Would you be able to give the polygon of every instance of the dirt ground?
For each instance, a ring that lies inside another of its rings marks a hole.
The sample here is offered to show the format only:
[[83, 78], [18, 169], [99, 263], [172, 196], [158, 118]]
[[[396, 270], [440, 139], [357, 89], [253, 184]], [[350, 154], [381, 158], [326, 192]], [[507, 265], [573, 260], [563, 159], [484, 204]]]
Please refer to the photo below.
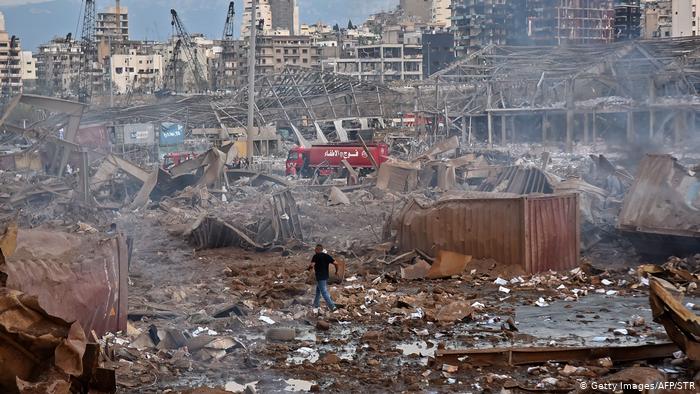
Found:
[[[407, 281], [400, 279], [399, 265], [376, 264], [366, 255], [347, 257], [341, 248], [328, 251], [347, 264], [344, 283], [331, 285], [332, 298], [343, 307], [332, 313], [323, 305], [318, 315], [311, 306], [314, 290], [311, 275], [306, 271], [313, 247], [265, 253], [230, 248], [196, 251], [180, 237], [165, 232], [154, 214], [147, 211], [123, 216], [118, 228], [136, 240], [130, 268], [129, 313], [143, 310], [165, 312], [168, 316], [147, 315], [131, 322], [129, 333], [105, 338], [108, 352], [114, 356], [120, 392], [138, 393], [243, 391], [250, 382], [258, 392], [305, 391], [342, 392], [384, 392], [391, 391], [426, 392], [504, 392], [519, 392], [523, 390], [571, 392], [580, 390], [581, 382], [601, 381], [634, 364], [623, 364], [603, 367], [587, 364], [548, 363], [537, 367], [476, 367], [465, 361], [455, 371], [433, 359], [437, 348], [457, 349], [520, 346], [618, 346], [667, 342], [663, 327], [651, 321], [647, 290], [635, 269], [624, 268], [587, 274], [582, 270], [533, 276], [515, 276], [486, 262], [476, 262], [460, 276], [451, 279]], [[165, 348], [133, 348], [150, 330], [182, 332], [186, 338], [224, 338], [236, 344], [225, 349]], [[693, 380], [682, 361], [669, 359], [656, 361], [652, 366], [662, 368], [670, 379]], [[455, 316], [442, 308], [451, 303], [467, 308], [469, 313]], [[231, 316], [213, 317], [218, 310], [236, 306]], [[700, 298], [691, 292], [689, 302], [699, 302]], [[580, 373], [567, 373], [575, 366]]]

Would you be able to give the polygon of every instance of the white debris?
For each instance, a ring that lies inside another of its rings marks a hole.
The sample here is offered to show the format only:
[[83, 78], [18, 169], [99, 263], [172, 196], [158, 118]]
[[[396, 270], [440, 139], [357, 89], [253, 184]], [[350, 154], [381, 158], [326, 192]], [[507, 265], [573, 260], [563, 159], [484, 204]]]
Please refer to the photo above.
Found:
[[601, 279], [601, 283], [606, 286], [609, 286], [613, 284], [614, 282], [611, 281], [607, 279], [603, 279], [602, 281]]
[[544, 300], [545, 299], [541, 297], [534, 303], [539, 307], [546, 307], [550, 305]]
[[510, 293], [511, 290], [510, 289], [503, 286], [500, 286], [499, 288], [499, 292], [502, 292], [507, 294]]
[[608, 296], [612, 296], [618, 294], [618, 291], [616, 290], [608, 290], [608, 291], [604, 293]]
[[481, 310], [486, 307], [485, 306], [485, 305], [477, 301], [472, 304], [471, 305], [472, 308], [476, 310]]
[[614, 333], [620, 335], [624, 335], [624, 336], [628, 335], [628, 330], [623, 328], [618, 328], [613, 331]]
[[268, 317], [263, 315], [262, 314], [259, 318], [259, 320], [271, 325], [276, 323], [275, 322], [275, 321]]
[[501, 286], [505, 285], [509, 283], [508, 281], [499, 277], [493, 282], [496, 284], [500, 286]]

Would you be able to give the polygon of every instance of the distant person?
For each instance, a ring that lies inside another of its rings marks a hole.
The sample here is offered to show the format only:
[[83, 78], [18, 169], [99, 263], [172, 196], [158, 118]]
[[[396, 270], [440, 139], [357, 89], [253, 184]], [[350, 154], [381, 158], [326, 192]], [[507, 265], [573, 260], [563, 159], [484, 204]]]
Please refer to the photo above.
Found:
[[314, 269], [316, 282], [317, 282], [315, 298], [312, 306], [316, 309], [320, 307], [320, 298], [322, 295], [331, 312], [337, 309], [337, 308], [331, 298], [327, 288], [327, 282], [329, 278], [329, 267], [331, 264], [335, 267], [337, 273], [338, 267], [333, 257], [326, 253], [325, 253], [322, 245], [318, 244], [315, 248], [315, 253], [311, 260], [311, 263], [307, 270]]

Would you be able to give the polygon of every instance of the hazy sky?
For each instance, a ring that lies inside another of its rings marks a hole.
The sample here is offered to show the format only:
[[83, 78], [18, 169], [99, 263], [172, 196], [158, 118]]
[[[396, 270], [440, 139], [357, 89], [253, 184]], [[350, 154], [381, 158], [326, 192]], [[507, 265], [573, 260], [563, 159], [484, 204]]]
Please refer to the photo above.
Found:
[[[130, 34], [131, 39], [166, 40], [172, 33], [169, 10], [175, 7], [190, 33], [199, 32], [211, 38], [219, 38], [222, 34], [229, 0], [122, 0], [121, 5], [129, 8]], [[0, 0], [0, 9], [5, 15], [7, 32], [20, 38], [23, 50], [35, 50], [40, 43], [46, 42], [55, 36], [65, 36], [68, 32], [76, 33], [83, 0]], [[393, 9], [400, 0], [298, 0], [300, 5], [300, 18], [302, 23], [313, 23], [320, 20], [330, 24], [347, 25], [348, 19], [357, 24], [364, 21], [368, 15], [376, 11]], [[235, 1], [237, 15], [236, 26], [237, 35], [240, 29], [243, 0]], [[96, 0], [98, 12], [114, 5], [114, 0]]]

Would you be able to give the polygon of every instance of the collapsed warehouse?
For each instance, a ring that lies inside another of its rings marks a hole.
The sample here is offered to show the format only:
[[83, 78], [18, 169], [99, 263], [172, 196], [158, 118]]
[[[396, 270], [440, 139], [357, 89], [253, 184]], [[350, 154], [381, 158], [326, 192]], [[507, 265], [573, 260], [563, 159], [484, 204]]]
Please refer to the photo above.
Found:
[[[386, 391], [390, 390], [483, 392], [576, 391], [594, 384], [657, 384], [685, 381], [684, 392], [697, 392], [699, 360], [700, 206], [697, 39], [549, 48], [486, 47], [426, 80], [408, 86], [370, 83], [330, 73], [292, 69], [258, 78], [254, 87], [255, 127], [248, 136], [246, 103], [251, 92], [243, 88], [228, 96], [169, 96], [155, 104], [103, 109], [40, 96], [20, 95], [5, 104], [2, 119], [0, 175], [0, 363], [18, 359], [13, 368], [0, 368], [2, 392], [121, 391], [125, 392]], [[313, 278], [305, 272], [315, 244], [321, 243], [338, 261], [329, 290], [340, 308], [335, 312], [312, 311]], [[289, 169], [306, 158], [315, 168], [304, 174]], [[320, 150], [322, 157], [291, 158], [297, 152]], [[254, 161], [247, 164], [247, 138], [253, 138]], [[385, 146], [387, 154], [378, 156], [375, 150]]]

